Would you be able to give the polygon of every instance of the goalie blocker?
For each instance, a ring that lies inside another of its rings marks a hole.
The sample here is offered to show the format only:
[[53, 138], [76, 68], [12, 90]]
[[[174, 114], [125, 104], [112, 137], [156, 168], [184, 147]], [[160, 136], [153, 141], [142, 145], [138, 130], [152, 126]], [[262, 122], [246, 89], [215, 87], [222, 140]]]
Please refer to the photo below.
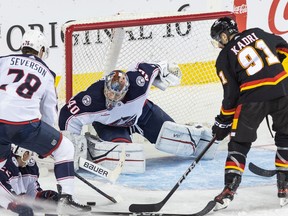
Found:
[[[182, 125], [172, 122], [166, 121], [162, 127], [155, 145], [155, 148], [161, 151], [179, 156], [188, 157], [197, 157], [207, 145], [212, 138], [212, 131], [206, 127], [202, 125], [198, 124], [192, 125]], [[203, 157], [202, 159], [206, 160], [210, 160], [214, 159], [216, 151], [218, 147], [219, 142], [216, 141], [209, 149]]]

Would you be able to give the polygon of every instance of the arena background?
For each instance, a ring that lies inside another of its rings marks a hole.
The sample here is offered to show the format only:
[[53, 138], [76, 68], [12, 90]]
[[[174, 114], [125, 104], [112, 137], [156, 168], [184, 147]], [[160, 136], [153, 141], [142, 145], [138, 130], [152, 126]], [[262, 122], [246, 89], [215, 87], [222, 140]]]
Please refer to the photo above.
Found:
[[[5, 55], [19, 52], [20, 46], [20, 40], [23, 33], [30, 28], [39, 28], [45, 32], [49, 39], [50, 45], [50, 55], [46, 62], [59, 76], [63, 71], [63, 42], [61, 36], [61, 26], [67, 21], [114, 15], [118, 13], [141, 12], [163, 12], [188, 11], [192, 13], [203, 13], [221, 11], [235, 11], [239, 20], [241, 29], [252, 27], [260, 27], [268, 31], [281, 35], [288, 41], [288, 0], [235, 0], [235, 5], [233, 0], [137, 0], [137, 4], [134, 0], [108, 0], [104, 1], [96, 0], [52, 0], [48, 1], [30, 0], [23, 1], [19, 0], [10, 0], [8, 1], [1, 1], [0, 6], [0, 55]], [[261, 12], [258, 11], [261, 7]]]

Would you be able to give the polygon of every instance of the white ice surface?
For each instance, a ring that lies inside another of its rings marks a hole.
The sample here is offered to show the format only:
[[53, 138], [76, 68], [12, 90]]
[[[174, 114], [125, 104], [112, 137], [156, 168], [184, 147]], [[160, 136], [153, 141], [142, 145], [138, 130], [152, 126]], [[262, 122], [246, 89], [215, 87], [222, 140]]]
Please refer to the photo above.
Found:
[[[128, 210], [129, 205], [133, 203], [157, 203], [163, 200], [182, 175], [191, 162], [183, 160], [176, 161], [173, 165], [172, 161], [167, 167], [161, 163], [167, 156], [156, 151], [149, 143], [145, 148], [147, 152], [147, 164], [154, 160], [153, 166], [147, 166], [147, 179], [143, 173], [142, 177], [130, 175], [121, 175], [117, 182], [113, 184], [101, 179], [94, 178], [89, 175], [86, 176], [89, 181], [104, 192], [118, 200], [123, 199], [119, 203], [115, 204], [99, 194], [95, 191], [79, 180], [75, 178], [75, 196], [80, 202], [95, 201], [98, 205], [93, 209], [96, 211], [108, 210], [117, 211], [123, 211]], [[193, 213], [200, 210], [222, 190], [223, 172], [223, 162], [225, 158], [225, 146], [220, 146], [218, 155], [214, 161], [198, 163], [181, 185], [164, 206], [161, 210], [162, 212], [179, 213]], [[276, 178], [264, 178], [256, 176], [248, 171], [247, 167], [240, 186], [234, 199], [227, 209], [221, 211], [208, 213], [208, 215], [223, 216], [284, 216], [288, 215], [288, 205], [281, 208], [277, 197]], [[272, 144], [273, 140], [269, 138], [263, 142], [261, 141], [255, 144], [248, 156], [249, 160], [264, 168], [273, 168], [273, 157], [275, 148]], [[43, 188], [56, 190], [56, 181], [53, 172], [49, 172], [49, 175], [40, 178], [40, 182]], [[159, 165], [159, 173], [154, 174], [159, 177], [151, 181], [151, 176], [150, 169], [156, 169]], [[3, 210], [1, 210], [0, 215], [16, 215], [16, 214]], [[192, 180], [194, 187], [190, 190], [189, 185]], [[149, 190], [148, 184], [153, 184], [153, 188]], [[150, 183], [145, 185], [143, 181], [150, 181]], [[164, 174], [161, 172], [166, 172], [165, 177], [160, 177]], [[211, 187], [214, 181], [216, 187]], [[162, 189], [157, 191], [157, 185]], [[136, 181], [140, 184], [131, 184]], [[155, 158], [159, 158], [159, 164]], [[205, 189], [206, 185], [211, 189]], [[211, 174], [207, 175], [208, 171]], [[182, 164], [183, 166], [177, 167]]]

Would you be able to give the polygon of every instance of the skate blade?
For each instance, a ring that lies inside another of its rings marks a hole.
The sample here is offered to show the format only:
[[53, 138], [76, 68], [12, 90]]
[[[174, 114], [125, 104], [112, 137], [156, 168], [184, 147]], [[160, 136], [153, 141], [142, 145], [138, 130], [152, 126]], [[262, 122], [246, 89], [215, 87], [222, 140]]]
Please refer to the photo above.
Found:
[[280, 206], [282, 207], [288, 204], [288, 198], [280, 198]]
[[216, 202], [216, 204], [213, 210], [213, 211], [217, 211], [222, 210], [227, 208], [231, 201], [230, 199], [223, 199], [223, 202], [225, 203], [222, 204], [218, 202]]

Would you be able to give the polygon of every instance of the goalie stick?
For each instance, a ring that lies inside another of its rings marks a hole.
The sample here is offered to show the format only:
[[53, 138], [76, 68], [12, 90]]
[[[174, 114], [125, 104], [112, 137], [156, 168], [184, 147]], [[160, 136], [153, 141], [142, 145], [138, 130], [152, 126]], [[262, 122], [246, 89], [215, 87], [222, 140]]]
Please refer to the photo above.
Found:
[[196, 165], [201, 159], [208, 150], [216, 140], [216, 139], [215, 135], [212, 139], [203, 150], [196, 158], [193, 162], [188, 168], [175, 185], [166, 196], [163, 200], [157, 203], [149, 204], [131, 204], [129, 207], [129, 211], [137, 213], [138, 212], [158, 212], [165, 204], [178, 188], [181, 184], [187, 177], [189, 173], [193, 170]]
[[108, 199], [114, 203], [117, 203], [116, 199], [110, 196], [95, 186], [89, 182], [80, 175], [76, 173], [75, 172], [75, 176], [90, 187], [95, 190], [100, 194]]
[[[125, 144], [124, 146], [123, 144], [121, 153], [118, 164], [117, 165], [114, 169], [115, 170], [111, 170], [93, 162], [80, 157], [78, 162], [79, 164], [79, 168], [81, 168], [94, 174], [104, 178], [112, 182], [113, 183], [115, 183], [122, 171], [126, 157], [126, 155]], [[112, 150], [118, 146], [119, 145], [117, 145], [109, 151], [108, 152], [112, 151]]]
[[251, 161], [249, 164], [249, 170], [253, 173], [260, 176], [265, 177], [270, 177], [274, 176], [277, 172], [276, 170], [270, 170], [264, 169], [260, 167], [259, 167], [253, 163]]

